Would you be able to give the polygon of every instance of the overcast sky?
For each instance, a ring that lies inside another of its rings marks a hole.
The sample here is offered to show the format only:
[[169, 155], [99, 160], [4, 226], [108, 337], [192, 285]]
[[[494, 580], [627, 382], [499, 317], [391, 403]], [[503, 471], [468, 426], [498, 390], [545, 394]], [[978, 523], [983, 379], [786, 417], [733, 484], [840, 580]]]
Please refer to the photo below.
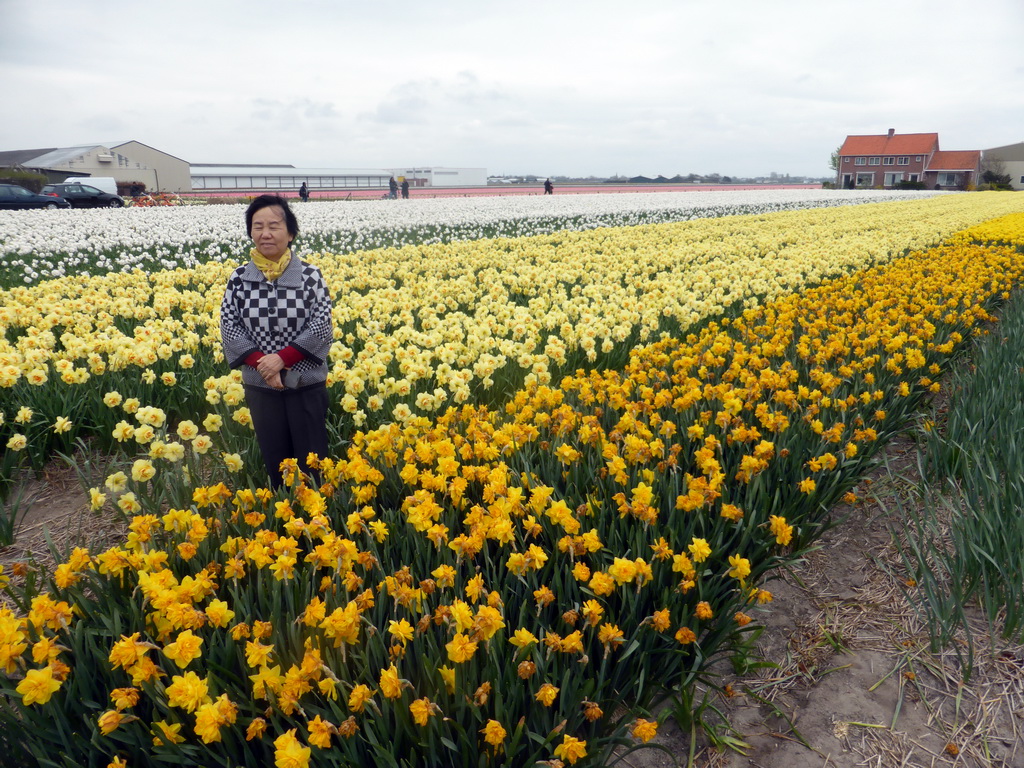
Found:
[[360, 168], [427, 166], [485, 167], [489, 173], [588, 176], [693, 173], [827, 175], [829, 156], [848, 134], [938, 132], [942, 149], [981, 149], [1024, 141], [1024, 2], [1020, 0], [457, 0], [202, 0], [0, 0], [0, 150], [110, 143], [134, 139], [193, 163], [285, 163], [305, 167]]

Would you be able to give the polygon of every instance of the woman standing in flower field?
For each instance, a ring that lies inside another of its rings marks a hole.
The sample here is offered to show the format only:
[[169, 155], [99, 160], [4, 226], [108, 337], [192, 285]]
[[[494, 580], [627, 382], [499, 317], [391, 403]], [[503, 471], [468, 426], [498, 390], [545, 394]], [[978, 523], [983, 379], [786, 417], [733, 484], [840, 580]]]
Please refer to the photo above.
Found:
[[328, 353], [333, 340], [330, 294], [319, 269], [293, 256], [290, 247], [298, 232], [298, 223], [286, 200], [276, 195], [260, 195], [250, 204], [245, 215], [247, 231], [256, 246], [250, 251], [251, 260], [236, 269], [228, 280], [222, 304], [220, 324], [225, 358], [232, 368], [241, 368], [243, 383], [259, 445], [273, 488], [282, 485], [281, 460], [297, 457], [300, 468], [308, 472], [307, 454], [328, 455], [326, 418], [329, 401], [326, 386]]

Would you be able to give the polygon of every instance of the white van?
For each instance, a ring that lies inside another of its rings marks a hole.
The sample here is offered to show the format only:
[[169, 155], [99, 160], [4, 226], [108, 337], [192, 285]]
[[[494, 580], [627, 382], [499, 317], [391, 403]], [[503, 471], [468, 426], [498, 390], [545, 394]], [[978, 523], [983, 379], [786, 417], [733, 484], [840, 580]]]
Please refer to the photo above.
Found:
[[101, 177], [91, 176], [85, 177], [80, 176], [76, 177], [69, 177], [65, 179], [64, 183], [73, 183], [86, 184], [97, 188], [107, 193], [115, 195], [119, 194], [117, 188], [116, 180], [112, 177]]

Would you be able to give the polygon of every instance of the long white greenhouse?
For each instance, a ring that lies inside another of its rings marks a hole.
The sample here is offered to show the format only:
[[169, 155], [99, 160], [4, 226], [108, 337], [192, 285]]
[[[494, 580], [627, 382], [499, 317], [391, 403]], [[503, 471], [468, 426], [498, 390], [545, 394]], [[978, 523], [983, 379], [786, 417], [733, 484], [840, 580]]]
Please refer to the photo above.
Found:
[[349, 169], [297, 168], [290, 166], [205, 165], [192, 164], [190, 168], [192, 190], [228, 192], [268, 190], [297, 190], [304, 182], [309, 190], [387, 189], [393, 172], [382, 169]]

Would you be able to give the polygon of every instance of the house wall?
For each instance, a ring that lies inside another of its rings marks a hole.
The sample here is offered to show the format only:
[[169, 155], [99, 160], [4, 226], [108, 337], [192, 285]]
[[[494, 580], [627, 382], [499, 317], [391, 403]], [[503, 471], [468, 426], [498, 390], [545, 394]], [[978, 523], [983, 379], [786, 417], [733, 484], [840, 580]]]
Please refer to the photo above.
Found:
[[[964, 188], [968, 182], [964, 181], [965, 172], [959, 171], [930, 171], [925, 175], [924, 182], [927, 189], [945, 189], [954, 190]], [[940, 185], [938, 182], [940, 174], [947, 175], [955, 172], [957, 180], [955, 184], [944, 184]]]
[[[927, 154], [914, 154], [912, 155], [887, 155], [841, 156], [837, 178], [837, 186], [843, 187], [846, 176], [851, 175], [856, 185], [858, 174], [872, 174], [872, 182], [858, 185], [862, 187], [893, 186], [884, 184], [886, 173], [900, 173], [904, 181], [913, 181], [912, 176], [916, 176], [916, 181], [922, 181], [925, 168], [931, 155]], [[898, 165], [900, 157], [907, 158], [907, 165]], [[864, 165], [857, 165], [857, 157], [864, 157]], [[892, 165], [885, 165], [886, 158], [892, 158]], [[872, 164], [872, 160], [876, 160], [878, 164]]]
[[[926, 172], [924, 180], [926, 188], [931, 189], [945, 189], [952, 190], [963, 189], [970, 185], [977, 185], [980, 174], [978, 169], [939, 170]], [[951, 173], [956, 174], [956, 183], [952, 184], [947, 183], [941, 184], [939, 182], [940, 177], [947, 176]]]

